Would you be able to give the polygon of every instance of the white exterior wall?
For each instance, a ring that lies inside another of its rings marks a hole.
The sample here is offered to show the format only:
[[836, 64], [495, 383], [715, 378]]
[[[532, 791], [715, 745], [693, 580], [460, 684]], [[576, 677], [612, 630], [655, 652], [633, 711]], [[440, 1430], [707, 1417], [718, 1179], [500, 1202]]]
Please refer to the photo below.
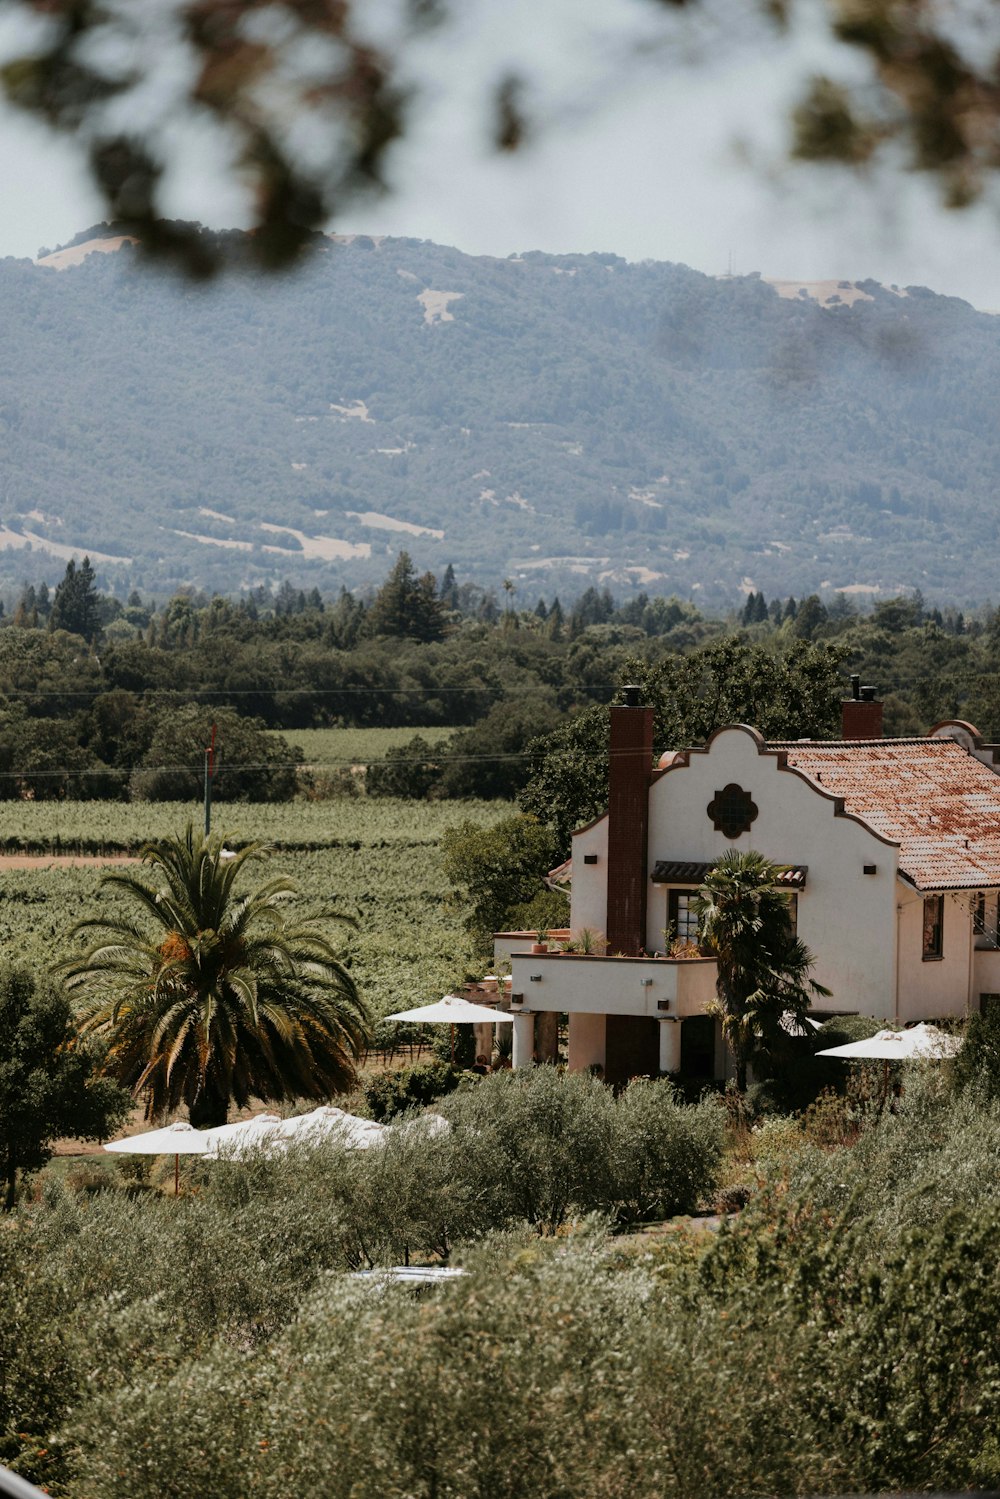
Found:
[[[525, 1012], [554, 1011], [571, 1014], [616, 1014], [660, 1018], [660, 1002], [665, 1002], [669, 1014], [685, 1018], [702, 1013], [715, 994], [716, 966], [714, 958], [675, 960], [553, 954], [532, 955], [514, 954], [512, 958], [512, 995], [522, 994]], [[512, 1010], [518, 1009], [512, 997]]]
[[494, 954], [494, 965], [508, 961], [514, 952], [529, 952], [536, 941], [536, 933], [499, 932], [494, 934], [493, 950]]
[[[604, 935], [607, 925], [608, 816], [606, 815], [573, 835], [572, 848], [573, 875], [572, 879], [570, 927], [574, 934], [585, 928]], [[596, 855], [597, 863], [588, 865], [584, 862], [586, 855]]]
[[973, 974], [973, 987], [970, 999], [970, 1009], [976, 1012], [980, 1007], [980, 995], [986, 993], [995, 994], [1000, 992], [1000, 949], [977, 949], [974, 955]]
[[[943, 1016], [960, 1016], [966, 1014], [975, 979], [971, 907], [975, 892], [945, 892], [943, 909], [942, 958], [923, 959], [923, 894], [900, 882], [899, 887], [899, 1020], [903, 1023]], [[973, 997], [973, 1006], [978, 1009], [978, 990]]]
[[[717, 734], [706, 753], [691, 753], [690, 763], [665, 771], [651, 786], [649, 849], [650, 871], [657, 860], [714, 862], [731, 846], [743, 851], [754, 849], [778, 863], [809, 866], [805, 888], [798, 892], [798, 934], [816, 957], [813, 976], [833, 991], [830, 998], [817, 1001], [816, 1010], [850, 1010], [890, 1020], [895, 1010], [897, 849], [851, 818], [835, 815], [835, 803], [794, 772], [780, 767], [775, 753], [758, 753], [761, 741], [749, 731], [733, 728]], [[750, 794], [759, 811], [749, 831], [732, 841], [715, 829], [706, 809], [717, 791], [734, 782]], [[647, 947], [661, 948], [667, 919], [667, 890], [650, 884], [647, 905]], [[863, 875], [866, 864], [876, 864], [876, 875]]]

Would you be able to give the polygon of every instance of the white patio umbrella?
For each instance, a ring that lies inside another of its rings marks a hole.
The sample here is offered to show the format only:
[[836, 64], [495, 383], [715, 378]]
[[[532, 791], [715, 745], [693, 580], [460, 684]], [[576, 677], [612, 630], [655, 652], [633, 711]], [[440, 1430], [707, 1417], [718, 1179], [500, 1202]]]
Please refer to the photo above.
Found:
[[306, 1114], [284, 1119], [274, 1113], [264, 1113], [247, 1120], [207, 1131], [207, 1154], [216, 1159], [223, 1154], [236, 1156], [257, 1148], [279, 1152], [296, 1140], [311, 1143], [327, 1139], [335, 1140], [351, 1148], [365, 1148], [382, 1140], [385, 1127], [375, 1121], [359, 1118], [334, 1107], [322, 1106]]
[[209, 1147], [207, 1133], [196, 1129], [187, 1122], [179, 1121], [168, 1126], [141, 1134], [105, 1144], [104, 1149], [109, 1152], [127, 1154], [175, 1154], [175, 1196], [179, 1191], [179, 1154], [204, 1155]]
[[451, 1131], [451, 1123], [438, 1113], [426, 1112], [410, 1118], [400, 1124], [388, 1127], [401, 1130], [404, 1135], [419, 1136], [426, 1138], [436, 1138]]
[[472, 1024], [492, 1022], [513, 1023], [513, 1016], [509, 1013], [473, 1003], [458, 995], [446, 995], [438, 1002], [385, 1016], [387, 1020], [415, 1023], [446, 1023], [452, 1026], [451, 1039], [452, 1062], [454, 1062], [454, 1025], [459, 1024]]
[[890, 1062], [910, 1060], [939, 1060], [955, 1055], [963, 1043], [961, 1039], [950, 1035], [931, 1025], [921, 1023], [906, 1030], [898, 1031], [883, 1029], [870, 1038], [818, 1051], [814, 1055], [836, 1057], [846, 1060], [881, 1060], [883, 1064], [882, 1092], [879, 1107], [881, 1112], [888, 1095]]
[[280, 1138], [280, 1128], [283, 1122], [278, 1114], [262, 1113], [245, 1120], [205, 1130], [205, 1153], [211, 1156], [217, 1156], [222, 1153], [238, 1155], [243, 1151]]
[[810, 1016], [804, 1016], [801, 1024], [791, 1012], [787, 1011], [780, 1016], [778, 1023], [781, 1029], [788, 1035], [801, 1038], [810, 1035], [809, 1027], [817, 1031], [824, 1023]]
[[961, 1038], [950, 1035], [931, 1025], [921, 1023], [903, 1031], [883, 1030], [869, 1038], [818, 1051], [816, 1055], [858, 1060], [871, 1059], [889, 1061], [914, 1060], [935, 1060], [954, 1056], [963, 1044]]
[[280, 1132], [281, 1141], [300, 1140], [309, 1143], [330, 1140], [350, 1148], [365, 1148], [384, 1142], [386, 1126], [376, 1121], [355, 1116], [333, 1106], [322, 1106], [308, 1113], [282, 1121]]

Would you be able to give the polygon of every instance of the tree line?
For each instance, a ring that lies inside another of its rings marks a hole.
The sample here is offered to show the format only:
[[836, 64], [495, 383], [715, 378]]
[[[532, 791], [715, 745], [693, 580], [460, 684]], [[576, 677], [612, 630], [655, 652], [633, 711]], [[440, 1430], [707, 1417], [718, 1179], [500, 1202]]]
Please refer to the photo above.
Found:
[[232, 599], [189, 592], [158, 603], [133, 593], [125, 602], [98, 591], [90, 563], [70, 564], [56, 589], [27, 583], [2, 616], [0, 641], [0, 797], [188, 799], [201, 795], [206, 745], [214, 722], [221, 751], [215, 793], [221, 799], [281, 800], [322, 790], [302, 768], [302, 752], [283, 734], [314, 727], [413, 727], [413, 739], [368, 767], [367, 777], [330, 777], [324, 791], [416, 797], [516, 797], [560, 831], [600, 808], [607, 707], [624, 681], [637, 681], [657, 708], [657, 745], [698, 744], [723, 721], [750, 721], [771, 737], [835, 737], [848, 673], [857, 672], [884, 697], [887, 735], [922, 733], [946, 716], [969, 719], [989, 738], [1000, 738], [999, 612], [928, 608], [918, 592], [877, 602], [865, 613], [845, 595], [769, 601], [755, 590], [726, 617], [708, 617], [687, 601], [641, 594], [618, 604], [608, 589], [587, 588], [576, 600], [521, 600], [511, 579], [494, 591], [458, 579], [453, 571], [419, 574], [403, 552], [380, 588], [363, 598], [344, 590], [333, 600], [286, 585]]

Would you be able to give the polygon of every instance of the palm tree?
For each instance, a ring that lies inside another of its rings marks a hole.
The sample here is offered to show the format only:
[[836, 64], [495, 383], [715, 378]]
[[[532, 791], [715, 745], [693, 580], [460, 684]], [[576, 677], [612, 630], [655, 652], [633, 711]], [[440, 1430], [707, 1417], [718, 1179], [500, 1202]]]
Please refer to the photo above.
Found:
[[716, 955], [718, 1009], [725, 1037], [735, 1056], [737, 1089], [746, 1090], [748, 1062], [756, 1048], [770, 1049], [780, 1033], [781, 1018], [787, 1014], [801, 1026], [813, 998], [828, 995], [830, 991], [808, 975], [815, 957], [796, 936], [791, 921], [788, 894], [777, 882], [786, 869], [753, 850], [744, 852], [730, 848], [707, 875], [693, 903], [700, 922], [701, 942]]
[[298, 892], [293, 882], [281, 876], [239, 894], [233, 889], [246, 865], [266, 859], [271, 850], [255, 842], [232, 854], [225, 849], [225, 836], [196, 833], [190, 823], [183, 835], [147, 843], [141, 852], [153, 878], [132, 871], [107, 873], [101, 884], [124, 898], [122, 911], [80, 922], [74, 931], [99, 935], [85, 953], [60, 965], [67, 989], [85, 1000], [80, 1029], [108, 1037], [107, 1071], [145, 1100], [147, 1120], [186, 1104], [193, 1124], [204, 1128], [225, 1122], [231, 1101], [243, 1107], [250, 1098], [278, 1102], [299, 1098], [324, 1099], [353, 1085], [355, 1059], [369, 1032], [369, 1017], [353, 981], [324, 936], [311, 922], [294, 923], [286, 917], [285, 904]]

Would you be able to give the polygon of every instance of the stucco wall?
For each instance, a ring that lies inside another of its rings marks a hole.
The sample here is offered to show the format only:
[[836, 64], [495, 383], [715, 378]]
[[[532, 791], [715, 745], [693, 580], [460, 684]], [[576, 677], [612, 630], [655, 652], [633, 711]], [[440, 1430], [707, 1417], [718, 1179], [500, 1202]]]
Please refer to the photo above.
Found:
[[[781, 769], [775, 755], [758, 753], [759, 740], [746, 730], [730, 729], [715, 736], [706, 754], [692, 754], [689, 765], [666, 770], [652, 785], [649, 843], [650, 869], [657, 860], [716, 861], [727, 848], [755, 849], [777, 862], [808, 866], [807, 882], [798, 899], [798, 933], [817, 958], [814, 976], [832, 990], [831, 998], [817, 1001], [815, 1009], [856, 1011], [890, 1019], [894, 1011], [897, 848], [886, 844], [855, 820], [835, 814], [835, 803], [793, 772]], [[759, 811], [749, 831], [731, 840], [715, 829], [706, 809], [716, 792], [733, 782], [750, 793]], [[661, 947], [667, 919], [667, 890], [650, 884], [647, 911], [647, 946]], [[875, 875], [864, 875], [863, 865], [875, 864]]]
[[972, 978], [970, 959], [972, 955], [971, 896], [965, 893], [944, 894], [942, 957], [925, 961], [922, 956], [923, 932], [923, 895], [900, 883], [899, 888], [899, 1020], [906, 1022], [949, 1015], [963, 1015], [966, 1011]]
[[557, 1011], [567, 1013], [615, 1014], [659, 1017], [661, 1002], [667, 1002], [670, 1014], [685, 1016], [700, 1014], [715, 992], [716, 965], [713, 959], [701, 958], [687, 961], [558, 955], [535, 955], [512, 954], [512, 992], [524, 994], [524, 1011]]
[[978, 949], [974, 955], [974, 966], [973, 987], [970, 1007], [974, 1011], [980, 1008], [980, 995], [984, 993], [1000, 994], [1000, 951], [993, 949]]
[[[573, 835], [572, 848], [573, 867], [570, 926], [573, 933], [578, 933], [583, 927], [606, 936], [607, 925], [608, 820], [605, 816]], [[596, 863], [587, 865], [585, 859], [587, 855], [596, 856]]]

